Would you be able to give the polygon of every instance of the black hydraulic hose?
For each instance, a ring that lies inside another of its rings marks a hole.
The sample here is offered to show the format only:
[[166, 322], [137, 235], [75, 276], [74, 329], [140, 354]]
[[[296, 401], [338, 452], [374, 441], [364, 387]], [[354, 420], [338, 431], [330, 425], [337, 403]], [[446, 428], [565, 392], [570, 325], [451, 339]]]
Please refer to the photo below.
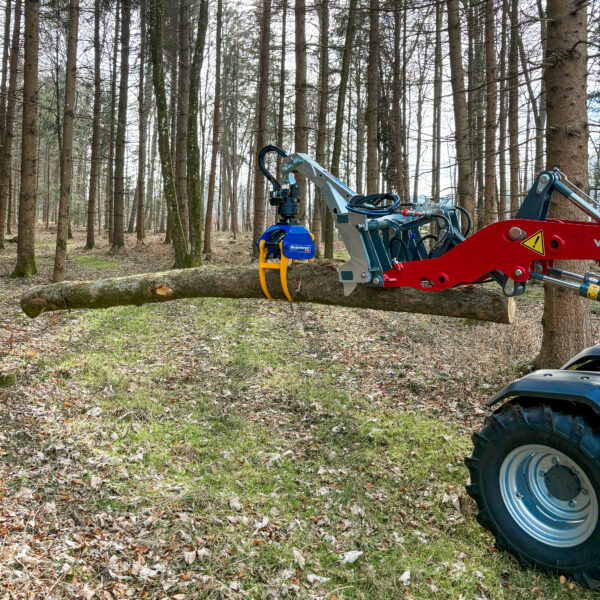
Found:
[[281, 189], [281, 186], [265, 166], [264, 161], [266, 154], [273, 152], [277, 153], [283, 158], [287, 157], [287, 153], [280, 148], [274, 145], [268, 145], [259, 150], [257, 161], [259, 169], [271, 184], [273, 188], [273, 191], [277, 191]]
[[467, 220], [467, 225], [466, 230], [462, 235], [466, 238], [469, 234], [471, 230], [472, 224], [472, 218], [470, 214], [466, 209], [462, 207], [457, 205], [458, 206], [454, 206], [455, 209], [464, 214]]
[[[393, 214], [399, 207], [401, 203], [400, 199], [397, 195], [389, 193], [378, 193], [366, 196], [360, 195], [353, 196], [347, 203], [347, 209], [353, 212], [373, 217], [385, 216]], [[384, 206], [377, 206], [382, 200], [387, 200], [392, 203]], [[371, 205], [371, 209], [364, 206], [368, 204]]]

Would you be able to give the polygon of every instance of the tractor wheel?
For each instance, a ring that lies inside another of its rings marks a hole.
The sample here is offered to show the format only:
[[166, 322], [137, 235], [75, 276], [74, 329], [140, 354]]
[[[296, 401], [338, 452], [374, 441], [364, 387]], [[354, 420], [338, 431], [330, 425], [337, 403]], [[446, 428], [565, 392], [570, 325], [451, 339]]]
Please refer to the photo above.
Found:
[[497, 548], [511, 553], [523, 566], [540, 568], [558, 575], [570, 576], [586, 587], [600, 588], [600, 524], [598, 500], [600, 496], [600, 430], [580, 415], [553, 409], [546, 404], [530, 404], [526, 401], [507, 404], [487, 418], [482, 432], [473, 434], [474, 449], [472, 456], [466, 459], [472, 482], [466, 489], [478, 504], [478, 522], [495, 535]]

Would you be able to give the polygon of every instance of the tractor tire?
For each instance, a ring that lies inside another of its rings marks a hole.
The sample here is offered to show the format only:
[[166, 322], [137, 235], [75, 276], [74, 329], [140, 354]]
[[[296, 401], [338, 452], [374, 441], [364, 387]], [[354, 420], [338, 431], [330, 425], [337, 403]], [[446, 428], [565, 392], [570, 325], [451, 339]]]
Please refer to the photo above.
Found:
[[465, 461], [470, 471], [471, 482], [466, 489], [478, 505], [477, 521], [496, 536], [496, 548], [511, 553], [524, 567], [536, 567], [556, 575], [565, 575], [590, 588], [600, 588], [600, 521], [598, 500], [600, 496], [600, 431], [591, 421], [575, 413], [554, 409], [547, 404], [531, 403], [529, 399], [520, 399], [506, 404], [487, 418], [483, 429], [472, 436], [474, 447], [472, 456]]

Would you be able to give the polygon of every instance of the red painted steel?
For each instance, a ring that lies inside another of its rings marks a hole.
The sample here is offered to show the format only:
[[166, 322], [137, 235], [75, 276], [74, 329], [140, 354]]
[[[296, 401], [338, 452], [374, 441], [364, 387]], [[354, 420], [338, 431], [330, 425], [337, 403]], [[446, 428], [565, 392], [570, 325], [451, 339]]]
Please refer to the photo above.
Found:
[[[438, 258], [399, 263], [384, 273], [384, 287], [409, 287], [429, 291], [438, 291], [466, 283], [474, 283], [487, 278], [487, 274], [498, 270], [519, 283], [529, 280], [533, 261], [541, 261], [545, 272], [554, 260], [567, 259], [600, 261], [600, 223], [562, 220], [544, 220], [510, 219], [486, 226]], [[543, 254], [522, 244], [541, 230], [543, 234]], [[514, 241], [509, 238], [509, 230], [516, 226], [526, 232], [522, 239]]]

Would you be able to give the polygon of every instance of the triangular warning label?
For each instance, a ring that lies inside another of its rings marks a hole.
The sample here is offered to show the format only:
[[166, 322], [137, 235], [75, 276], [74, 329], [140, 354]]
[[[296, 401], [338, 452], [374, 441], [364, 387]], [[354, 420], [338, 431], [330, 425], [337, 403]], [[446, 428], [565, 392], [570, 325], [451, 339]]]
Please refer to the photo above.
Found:
[[545, 253], [544, 239], [543, 234], [543, 229], [538, 231], [521, 242], [521, 246], [522, 245], [532, 250], [538, 254], [543, 256]]

